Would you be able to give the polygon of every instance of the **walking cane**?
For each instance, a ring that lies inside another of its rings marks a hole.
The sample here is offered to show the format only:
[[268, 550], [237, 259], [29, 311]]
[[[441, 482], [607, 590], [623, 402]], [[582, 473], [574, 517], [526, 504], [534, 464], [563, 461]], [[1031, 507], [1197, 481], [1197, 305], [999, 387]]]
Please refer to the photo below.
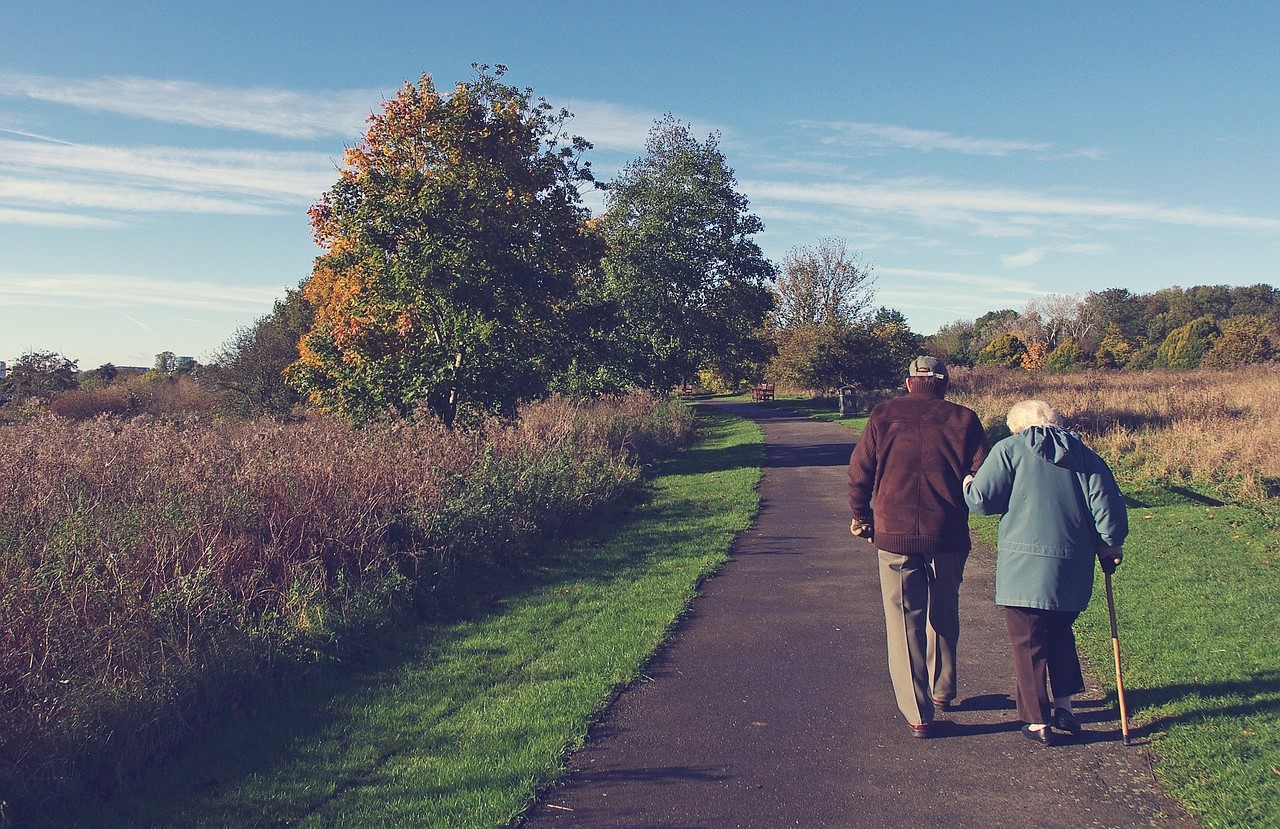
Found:
[[1113, 596], [1112, 583], [1112, 573], [1104, 571], [1106, 596], [1109, 614], [1111, 635], [1112, 639], [1115, 667], [1117, 692], [1122, 732], [1122, 739], [1125, 746], [1130, 745], [1127, 712], [1122, 679], [1120, 653], [1116, 614]]

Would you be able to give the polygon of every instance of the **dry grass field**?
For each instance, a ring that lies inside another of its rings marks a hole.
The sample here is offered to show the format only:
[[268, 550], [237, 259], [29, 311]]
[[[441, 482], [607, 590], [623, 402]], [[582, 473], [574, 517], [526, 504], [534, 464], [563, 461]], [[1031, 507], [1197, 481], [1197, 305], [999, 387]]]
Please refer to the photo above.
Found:
[[1229, 370], [1122, 372], [1092, 372], [1059, 375], [1016, 371], [955, 370], [951, 398], [976, 410], [988, 426], [1001, 423], [1011, 404], [1023, 399], [1043, 399], [1061, 412], [1069, 428], [1079, 432], [1130, 485], [1197, 488], [1229, 500], [1258, 501], [1275, 495], [1280, 483], [1280, 419], [1280, 364]]

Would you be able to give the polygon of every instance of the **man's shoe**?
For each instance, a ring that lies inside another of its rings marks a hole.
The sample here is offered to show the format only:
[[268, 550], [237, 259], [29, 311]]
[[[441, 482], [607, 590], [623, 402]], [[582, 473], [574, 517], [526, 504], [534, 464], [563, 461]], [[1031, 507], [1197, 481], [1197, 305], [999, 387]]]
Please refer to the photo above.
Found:
[[923, 739], [929, 738], [932, 734], [932, 723], [912, 724], [909, 723], [912, 737]]
[[1055, 708], [1053, 712], [1053, 717], [1052, 726], [1060, 731], [1066, 732], [1073, 736], [1079, 736], [1082, 731], [1082, 727], [1071, 711], [1063, 708]]
[[932, 701], [936, 710], [945, 712], [953, 710], [953, 702], [949, 700], [934, 698]]
[[1033, 729], [1028, 725], [1024, 725], [1021, 729], [1022, 736], [1046, 746], [1052, 746], [1056, 744], [1056, 739], [1051, 727], [1047, 726], [1041, 729]]

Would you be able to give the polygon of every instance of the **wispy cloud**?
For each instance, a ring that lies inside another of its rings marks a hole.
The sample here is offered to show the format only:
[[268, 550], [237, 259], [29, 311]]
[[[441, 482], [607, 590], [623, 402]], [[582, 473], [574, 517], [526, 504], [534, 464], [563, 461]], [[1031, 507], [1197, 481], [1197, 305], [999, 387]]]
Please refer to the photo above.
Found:
[[1000, 257], [1000, 261], [1006, 268], [1017, 269], [1030, 266], [1043, 261], [1046, 256], [1052, 253], [1089, 256], [1096, 255], [1104, 255], [1111, 252], [1111, 247], [1107, 245], [1087, 243], [1080, 244], [1040, 246], [1029, 248], [1020, 252]]
[[1047, 291], [1029, 282], [988, 274], [891, 267], [876, 268], [878, 276], [878, 302], [902, 309], [910, 316], [912, 311], [926, 312], [926, 316], [942, 316], [949, 319], [974, 318], [995, 308], [1008, 307], [1021, 307], [1031, 300], [1044, 296]]
[[568, 102], [565, 107], [575, 115], [569, 127], [572, 132], [586, 138], [598, 150], [621, 152], [638, 155], [643, 152], [649, 131], [661, 114], [605, 102], [581, 100]]
[[877, 148], [903, 148], [925, 153], [936, 151], [946, 151], [977, 155], [1002, 156], [1023, 152], [1045, 153], [1053, 148], [1052, 143], [1004, 139], [961, 136], [941, 131], [916, 129], [902, 126], [854, 122], [822, 122], [808, 121], [801, 124], [811, 130], [827, 133], [821, 140], [825, 143], [841, 142]]
[[3, 129], [5, 133], [23, 135], [22, 139], [0, 139], [0, 196], [8, 205], [0, 211], [0, 224], [60, 227], [106, 227], [124, 224], [122, 216], [142, 212], [204, 213], [230, 215], [254, 215], [301, 210], [336, 180], [335, 161], [321, 153], [227, 149], [182, 149], [161, 146], [121, 147], [76, 144], [45, 136]]
[[91, 306], [118, 310], [154, 306], [177, 309], [250, 313], [269, 309], [284, 292], [283, 288], [238, 287], [200, 282], [182, 282], [113, 274], [44, 274], [0, 272], [0, 305], [20, 305], [50, 308]]
[[294, 139], [314, 139], [334, 136], [352, 140], [362, 132], [365, 119], [378, 108], [385, 94], [380, 90], [339, 90], [305, 93], [269, 87], [247, 88], [221, 87], [187, 81], [132, 77], [75, 79], [16, 73], [0, 73], [0, 97], [26, 98], [167, 123], [252, 132]]
[[767, 181], [743, 182], [755, 201], [771, 200], [827, 205], [857, 210], [908, 214], [924, 221], [948, 223], [965, 222], [980, 227], [990, 225], [993, 231], [1014, 231], [1066, 219], [1113, 223], [1158, 224], [1243, 231], [1274, 232], [1280, 229], [1280, 219], [1219, 212], [1193, 207], [1171, 207], [1151, 202], [1064, 196], [1012, 189], [968, 186], [921, 179], [904, 179], [848, 184]]
[[313, 198], [336, 180], [336, 161], [322, 153], [233, 149], [183, 149], [161, 146], [119, 147], [77, 144], [40, 136], [38, 140], [0, 140], [0, 171], [32, 177], [43, 173], [63, 180], [67, 174], [100, 175], [130, 181], [144, 180], [149, 183], [224, 192], [228, 190], [289, 201]]
[[40, 209], [0, 208], [0, 225], [17, 225], [31, 227], [40, 227], [70, 229], [103, 229], [120, 227], [123, 223], [113, 219], [91, 216], [75, 213]]

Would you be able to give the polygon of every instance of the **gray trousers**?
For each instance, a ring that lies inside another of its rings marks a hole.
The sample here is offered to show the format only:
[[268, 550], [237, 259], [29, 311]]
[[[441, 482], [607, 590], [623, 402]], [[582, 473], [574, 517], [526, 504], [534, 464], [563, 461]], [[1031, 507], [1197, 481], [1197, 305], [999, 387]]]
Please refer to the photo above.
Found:
[[885, 615], [889, 672], [898, 707], [908, 722], [914, 724], [932, 722], [935, 712], [934, 699], [950, 701], [956, 698], [956, 652], [959, 635], [959, 590], [968, 553], [928, 555], [902, 554], [879, 550], [879, 574]]

